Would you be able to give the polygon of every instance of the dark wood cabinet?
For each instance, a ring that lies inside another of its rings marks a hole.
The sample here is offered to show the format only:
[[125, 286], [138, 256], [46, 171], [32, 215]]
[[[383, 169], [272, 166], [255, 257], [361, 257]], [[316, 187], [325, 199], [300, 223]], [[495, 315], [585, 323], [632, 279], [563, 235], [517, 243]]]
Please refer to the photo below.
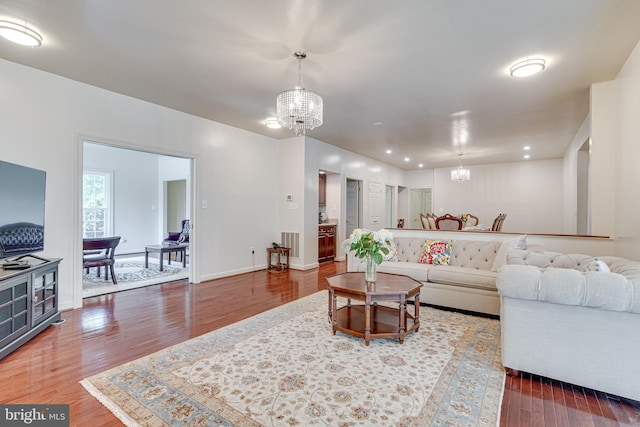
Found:
[[319, 177], [319, 206], [326, 206], [326, 175], [324, 174], [320, 174]]
[[319, 240], [318, 247], [318, 262], [324, 262], [332, 261], [335, 259], [336, 247], [336, 225], [319, 225], [318, 240]]
[[36, 263], [23, 270], [8, 270], [0, 269], [0, 360], [28, 341], [54, 322], [60, 320], [61, 316], [58, 310], [58, 301], [59, 297], [58, 286], [58, 265], [61, 260], [49, 260]]

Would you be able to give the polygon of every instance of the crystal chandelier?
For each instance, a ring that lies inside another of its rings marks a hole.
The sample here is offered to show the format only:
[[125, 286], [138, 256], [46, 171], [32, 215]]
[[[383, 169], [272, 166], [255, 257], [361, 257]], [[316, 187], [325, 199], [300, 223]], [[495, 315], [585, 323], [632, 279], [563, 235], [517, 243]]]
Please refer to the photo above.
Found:
[[277, 97], [276, 115], [278, 120], [284, 127], [288, 127], [291, 130], [298, 136], [306, 134], [306, 130], [310, 130], [323, 124], [323, 100], [320, 95], [301, 86], [301, 61], [306, 58], [306, 53], [298, 51], [294, 53], [294, 57], [298, 60], [298, 84], [292, 89], [281, 92]]
[[462, 158], [463, 154], [459, 154], [459, 164], [458, 168], [451, 170], [451, 180], [461, 184], [465, 181], [470, 180], [470, 170], [462, 167]]

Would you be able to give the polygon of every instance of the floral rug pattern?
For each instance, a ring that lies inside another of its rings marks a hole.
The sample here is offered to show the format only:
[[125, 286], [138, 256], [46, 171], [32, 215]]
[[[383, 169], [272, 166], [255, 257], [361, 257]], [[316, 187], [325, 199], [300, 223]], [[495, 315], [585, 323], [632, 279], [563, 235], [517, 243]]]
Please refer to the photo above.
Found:
[[421, 307], [419, 331], [408, 335], [402, 345], [392, 339], [375, 339], [366, 347], [363, 340], [338, 332], [334, 337], [327, 316], [327, 292], [315, 294], [81, 381], [83, 386], [127, 425], [318, 426], [388, 425], [401, 426], [495, 426], [498, 419], [505, 372], [500, 362], [500, 321]]

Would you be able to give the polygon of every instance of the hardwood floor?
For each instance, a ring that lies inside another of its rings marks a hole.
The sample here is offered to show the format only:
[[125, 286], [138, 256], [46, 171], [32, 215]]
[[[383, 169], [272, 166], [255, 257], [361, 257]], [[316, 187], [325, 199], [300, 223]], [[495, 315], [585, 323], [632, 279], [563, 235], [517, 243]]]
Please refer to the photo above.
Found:
[[[260, 271], [193, 285], [180, 281], [85, 299], [83, 309], [63, 312], [64, 323], [49, 328], [0, 362], [0, 403], [44, 404], [49, 403], [70, 404], [71, 426], [111, 426], [119, 424], [118, 420], [101, 404], [84, 390], [79, 381], [89, 376], [243, 319], [326, 288], [325, 276], [345, 271], [346, 263], [325, 263], [318, 269], [303, 272], [292, 270], [280, 273]], [[502, 409], [501, 426], [622, 426], [640, 425], [640, 403], [536, 377], [526, 376], [522, 378], [507, 378]]]

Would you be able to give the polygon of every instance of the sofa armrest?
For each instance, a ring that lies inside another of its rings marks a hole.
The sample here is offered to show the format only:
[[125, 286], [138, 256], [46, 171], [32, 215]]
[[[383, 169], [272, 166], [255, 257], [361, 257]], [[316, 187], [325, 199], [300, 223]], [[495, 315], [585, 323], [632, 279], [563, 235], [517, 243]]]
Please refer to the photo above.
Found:
[[582, 306], [612, 311], [629, 312], [640, 314], [640, 284], [628, 280], [620, 274], [605, 272], [583, 272], [566, 268], [542, 268], [524, 265], [505, 265], [500, 271], [497, 278], [496, 284], [501, 296], [510, 298], [521, 299], [576, 306]]

